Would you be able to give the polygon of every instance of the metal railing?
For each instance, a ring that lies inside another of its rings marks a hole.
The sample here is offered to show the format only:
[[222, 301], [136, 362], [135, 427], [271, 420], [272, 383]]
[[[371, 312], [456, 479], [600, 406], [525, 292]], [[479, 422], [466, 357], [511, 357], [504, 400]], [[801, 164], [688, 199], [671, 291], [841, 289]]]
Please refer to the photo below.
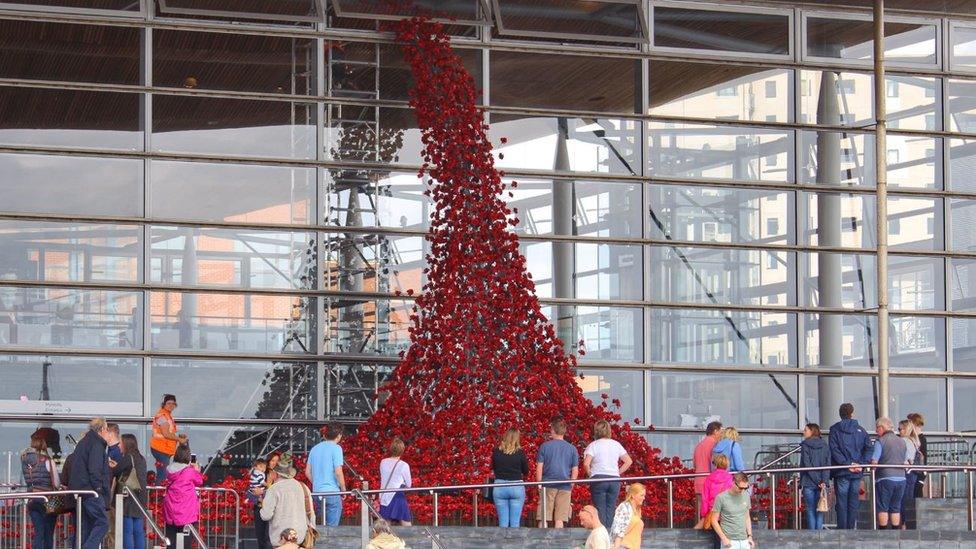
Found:
[[[366, 547], [369, 542], [370, 536], [370, 521], [372, 518], [379, 519], [383, 519], [369, 497], [368, 482], [363, 480], [363, 488], [350, 490], [345, 493], [354, 497], [360, 502], [361, 534], [362, 547]], [[422, 531], [428, 538], [431, 542], [433, 549], [445, 549], [443, 545], [440, 543], [439, 536], [435, 534], [427, 527], [422, 527]], [[320, 500], [320, 504], [322, 511], [322, 522], [325, 523], [326, 512], [325, 507], [324, 497], [317, 494], [310, 494], [314, 497], [318, 496]], [[435, 509], [436, 507], [436, 494], [435, 496]], [[391, 531], [394, 531], [391, 525]]]
[[192, 524], [188, 524], [183, 527], [182, 531], [177, 533], [176, 538], [175, 549], [183, 549], [186, 547], [185, 538], [188, 536], [192, 537], [197, 543], [200, 549], [208, 549], [208, 547], [197, 528]]
[[72, 533], [69, 522], [71, 515], [66, 513], [59, 516], [58, 521], [61, 526], [60, 531], [56, 525], [55, 547], [73, 547], [80, 549], [83, 541], [80, 536], [82, 515], [80, 511], [82, 498], [86, 496], [99, 498], [99, 494], [92, 490], [52, 490], [32, 492], [12, 492], [0, 493], [0, 520], [5, 526], [9, 524], [16, 535], [9, 539], [5, 536], [0, 536], [0, 549], [27, 548], [29, 539], [28, 534], [28, 504], [33, 500], [48, 502], [52, 497], [61, 496], [74, 498], [74, 530]]
[[[201, 501], [201, 511], [198, 533], [208, 547], [220, 547], [239, 548], [240, 540], [241, 505], [239, 492], [228, 488], [206, 487], [198, 487], [196, 492]], [[151, 486], [146, 489], [149, 499], [149, 510], [161, 510], [165, 487]], [[222, 508], [233, 508], [233, 514], [224, 512], [210, 513], [204, 512], [205, 508], [215, 506]]]
[[[151, 515], [128, 486], [122, 486], [122, 493], [116, 495], [115, 504], [115, 529], [116, 533], [115, 538], [115, 549], [122, 549], [124, 544], [124, 537], [121, 533], [124, 531], [123, 523], [124, 515], [124, 505], [125, 497], [134, 503], [137, 509], [144, 519], [145, 523], [162, 543], [165, 548], [169, 545], [169, 541], [164, 532], [158, 525]], [[150, 544], [151, 548], [156, 544]]]
[[[881, 465], [865, 464], [859, 466], [856, 474], [865, 475], [870, 478], [870, 491], [872, 518], [872, 527], [877, 530], [877, 504], [874, 486], [876, 482], [876, 470], [881, 468], [892, 469], [902, 469], [908, 472], [931, 472], [964, 473], [967, 478], [968, 491], [967, 522], [969, 531], [976, 531], [976, 521], [974, 509], [973, 476], [976, 472], [976, 465], [940, 466], [916, 465]], [[433, 494], [433, 526], [438, 527], [438, 494], [444, 492], [458, 492], [498, 486], [493, 483], [378, 489], [368, 489], [313, 493], [313, 497], [323, 498], [330, 496], [354, 496], [365, 506], [372, 507], [368, 497], [385, 493], [424, 494]], [[805, 472], [851, 470], [851, 466], [839, 466], [809, 467], [797, 467], [743, 471], [745, 475], [765, 477], [771, 480], [769, 504], [769, 517], [771, 529], [776, 527], [775, 519], [778, 509], [775, 478], [780, 475], [795, 476]], [[666, 485], [668, 497], [668, 508], [667, 527], [674, 528], [674, 499], [673, 484], [678, 481], [690, 481], [695, 478], [708, 476], [706, 473], [684, 473], [680, 474], [627, 477], [620, 477], [621, 482], [662, 482]], [[545, 481], [523, 481], [506, 483], [507, 486], [535, 487], [540, 489], [548, 485], [587, 484], [606, 482], [606, 477], [585, 479]], [[370, 511], [364, 509], [361, 514], [364, 518], [369, 516]], [[793, 525], [798, 530], [800, 526], [798, 521]], [[540, 506], [544, 511], [544, 497]], [[799, 506], [798, 499], [795, 506]]]

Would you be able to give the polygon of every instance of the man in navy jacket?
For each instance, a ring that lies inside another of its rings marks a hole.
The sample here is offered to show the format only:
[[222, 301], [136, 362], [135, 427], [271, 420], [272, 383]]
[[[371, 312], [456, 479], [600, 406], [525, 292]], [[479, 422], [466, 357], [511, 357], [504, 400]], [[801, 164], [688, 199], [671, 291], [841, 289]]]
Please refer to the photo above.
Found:
[[89, 430], [77, 445], [73, 453], [69, 478], [69, 488], [73, 490], [95, 490], [100, 496], [83, 496], [79, 511], [82, 515], [82, 549], [98, 549], [109, 529], [106, 509], [110, 500], [111, 478], [107, 455], [107, 439], [110, 435], [105, 418], [95, 418], [89, 422]]
[[873, 446], [868, 434], [853, 417], [854, 407], [849, 403], [843, 403], [839, 411], [841, 420], [830, 427], [828, 439], [832, 465], [850, 466], [849, 468], [833, 470], [832, 475], [834, 480], [838, 529], [855, 529], [860, 502], [859, 495], [863, 472], [860, 466], [870, 462]]

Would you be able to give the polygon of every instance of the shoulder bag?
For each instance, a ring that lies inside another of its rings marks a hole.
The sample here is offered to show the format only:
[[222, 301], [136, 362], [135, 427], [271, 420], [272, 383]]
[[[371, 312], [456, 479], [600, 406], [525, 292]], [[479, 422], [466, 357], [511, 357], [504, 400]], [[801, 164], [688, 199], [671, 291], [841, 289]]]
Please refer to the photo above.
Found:
[[830, 511], [830, 506], [828, 498], [828, 491], [826, 487], [821, 487], [820, 494], [816, 508], [816, 511], [820, 513], [826, 513]]
[[307, 486], [303, 483], [299, 482], [303, 492], [303, 496], [306, 514], [307, 526], [307, 530], [306, 535], [301, 545], [303, 549], [313, 549], [318, 538], [319, 534], [316, 528], [314, 517], [315, 517], [314, 511], [311, 505], [311, 494]]
[[143, 489], [138, 476], [134, 462], [134, 457], [130, 456], [131, 469], [126, 476], [123, 482], [123, 485], [128, 488], [134, 493], [139, 490]]

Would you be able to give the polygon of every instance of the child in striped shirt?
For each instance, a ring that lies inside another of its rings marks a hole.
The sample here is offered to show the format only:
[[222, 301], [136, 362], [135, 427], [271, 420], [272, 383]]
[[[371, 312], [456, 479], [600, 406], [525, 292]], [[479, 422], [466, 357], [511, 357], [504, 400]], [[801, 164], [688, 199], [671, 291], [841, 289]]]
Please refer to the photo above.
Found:
[[261, 458], [257, 458], [253, 463], [249, 478], [249, 488], [247, 494], [247, 499], [254, 504], [258, 504], [263, 497], [267, 476], [266, 472], [267, 468], [267, 461]]

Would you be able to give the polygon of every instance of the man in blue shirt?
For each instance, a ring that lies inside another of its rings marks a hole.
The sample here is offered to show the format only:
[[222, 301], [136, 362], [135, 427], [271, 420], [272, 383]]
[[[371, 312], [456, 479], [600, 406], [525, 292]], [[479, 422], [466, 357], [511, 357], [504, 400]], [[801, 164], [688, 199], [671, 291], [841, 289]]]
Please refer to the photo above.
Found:
[[[563, 439], [567, 429], [567, 424], [562, 418], [556, 417], [550, 423], [551, 430], [550, 439], [539, 447], [536, 460], [536, 481], [574, 480], [578, 478], [579, 453], [575, 447]], [[553, 520], [555, 528], [563, 528], [565, 522], [569, 520], [572, 512], [571, 503], [572, 483], [547, 485], [544, 490], [546, 498], [546, 517], [542, 516], [541, 504], [537, 509], [537, 517], [542, 527], [542, 522]]]
[[[305, 474], [312, 483], [312, 491], [316, 493], [346, 491], [343, 471], [343, 452], [339, 443], [342, 439], [343, 427], [339, 424], [328, 424], [321, 430], [325, 440], [315, 445], [309, 453]], [[324, 499], [325, 507], [325, 524], [331, 527], [338, 526], [342, 513], [342, 498], [336, 495], [317, 499], [316, 503]]]

